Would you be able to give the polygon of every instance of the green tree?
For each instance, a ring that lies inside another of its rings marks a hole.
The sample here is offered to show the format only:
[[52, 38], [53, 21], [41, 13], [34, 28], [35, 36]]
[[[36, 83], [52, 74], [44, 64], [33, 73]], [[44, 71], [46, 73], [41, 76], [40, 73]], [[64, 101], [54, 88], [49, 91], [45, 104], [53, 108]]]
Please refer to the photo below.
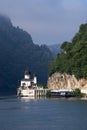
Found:
[[46, 94], [46, 97], [51, 97], [51, 91], [49, 89]]
[[76, 97], [81, 97], [82, 95], [82, 94], [79, 88], [76, 88], [73, 93], [73, 96]]

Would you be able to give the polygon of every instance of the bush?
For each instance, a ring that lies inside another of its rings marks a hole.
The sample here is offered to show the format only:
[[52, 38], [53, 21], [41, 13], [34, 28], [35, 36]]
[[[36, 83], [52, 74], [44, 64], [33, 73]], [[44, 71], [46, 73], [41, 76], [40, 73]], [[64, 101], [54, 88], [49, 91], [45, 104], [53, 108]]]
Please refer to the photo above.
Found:
[[51, 91], [49, 89], [46, 94], [46, 97], [51, 97]]
[[73, 93], [73, 96], [76, 97], [82, 97], [82, 94], [79, 88], [76, 88]]

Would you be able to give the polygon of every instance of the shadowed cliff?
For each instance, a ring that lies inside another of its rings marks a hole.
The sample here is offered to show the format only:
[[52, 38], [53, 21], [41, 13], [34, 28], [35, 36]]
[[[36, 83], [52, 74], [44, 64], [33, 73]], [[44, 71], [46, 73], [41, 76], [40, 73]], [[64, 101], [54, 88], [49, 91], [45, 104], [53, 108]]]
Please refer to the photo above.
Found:
[[34, 44], [30, 34], [23, 30], [18, 27], [14, 27], [12, 24], [10, 19], [6, 16], [4, 16], [0, 15], [0, 93], [16, 92], [17, 87], [19, 84], [19, 80], [24, 77], [24, 72], [27, 68], [28, 69], [32, 72], [30, 73], [36, 73], [38, 77], [38, 82], [44, 84], [46, 84], [47, 80], [48, 71], [48, 67], [53, 57], [51, 52], [46, 45], [41, 45], [41, 46]]

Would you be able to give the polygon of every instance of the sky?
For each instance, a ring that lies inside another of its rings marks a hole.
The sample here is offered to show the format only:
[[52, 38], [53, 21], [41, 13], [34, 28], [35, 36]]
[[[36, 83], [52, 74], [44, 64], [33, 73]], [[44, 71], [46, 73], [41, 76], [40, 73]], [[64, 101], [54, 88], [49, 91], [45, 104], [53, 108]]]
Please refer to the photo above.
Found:
[[32, 38], [34, 43], [39, 44], [60, 44], [64, 42], [65, 41], [71, 41], [73, 37], [79, 29], [79, 26], [82, 24], [87, 23], [87, 0], [0, 0], [0, 14], [3, 14], [9, 16], [14, 26], [18, 26], [29, 33], [30, 34]]

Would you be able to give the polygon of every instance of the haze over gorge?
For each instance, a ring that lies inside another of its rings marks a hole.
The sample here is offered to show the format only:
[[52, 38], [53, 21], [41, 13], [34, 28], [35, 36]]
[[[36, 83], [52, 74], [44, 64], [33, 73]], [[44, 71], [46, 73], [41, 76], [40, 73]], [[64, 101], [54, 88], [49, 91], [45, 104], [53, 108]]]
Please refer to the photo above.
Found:
[[0, 93], [9, 93], [7, 92], [14, 93], [12, 92], [16, 93], [16, 90], [19, 84], [19, 80], [22, 78], [23, 78], [24, 71], [27, 69], [29, 69], [32, 73], [36, 73], [38, 77], [38, 83], [42, 83], [42, 84], [46, 85], [48, 73], [48, 67], [53, 58], [53, 54], [52, 53], [46, 45], [38, 45], [34, 44], [32, 38], [30, 34], [23, 30], [18, 27], [14, 27], [9, 17], [1, 15], [0, 16]]

